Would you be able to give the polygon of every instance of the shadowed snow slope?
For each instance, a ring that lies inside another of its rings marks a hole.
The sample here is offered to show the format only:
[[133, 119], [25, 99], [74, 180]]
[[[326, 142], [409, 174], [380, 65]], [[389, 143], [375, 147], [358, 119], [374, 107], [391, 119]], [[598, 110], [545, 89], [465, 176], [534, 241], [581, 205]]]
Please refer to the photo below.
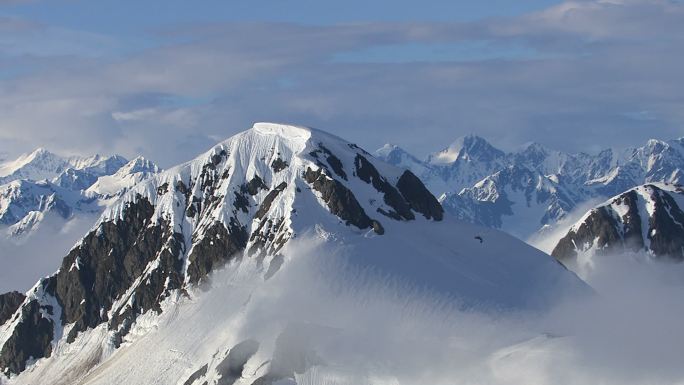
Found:
[[[465, 224], [445, 217], [438, 201], [411, 172], [384, 163], [353, 144], [315, 129], [259, 122], [253, 128], [228, 139], [192, 161], [160, 173], [134, 187], [107, 209], [96, 225], [64, 259], [60, 271], [36, 284], [16, 314], [0, 328], [0, 367], [13, 384], [33, 383], [43, 378], [54, 378], [57, 383], [170, 383], [273, 384], [291, 380], [322, 361], [302, 343], [301, 333], [329, 333], [341, 324], [317, 318], [292, 320], [279, 296], [293, 287], [302, 293], [297, 309], [324, 307], [306, 293], [321, 288], [359, 293], [362, 300], [369, 286], [379, 285], [399, 298], [409, 290], [461, 309], [540, 311], [565, 297], [588, 294], [588, 288], [554, 259], [501, 232]], [[313, 276], [316, 284], [306, 285]]]

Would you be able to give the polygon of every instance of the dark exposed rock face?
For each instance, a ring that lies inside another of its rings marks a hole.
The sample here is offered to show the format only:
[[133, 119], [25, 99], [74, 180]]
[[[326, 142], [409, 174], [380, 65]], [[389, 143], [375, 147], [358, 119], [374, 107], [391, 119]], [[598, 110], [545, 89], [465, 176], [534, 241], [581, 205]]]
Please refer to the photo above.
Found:
[[[139, 197], [137, 201], [127, 205], [120, 221], [102, 223], [97, 230], [88, 234], [80, 245], [72, 250], [64, 259], [59, 272], [51, 278], [47, 288], [49, 292], [55, 296], [62, 307], [62, 321], [66, 324], [75, 323], [68, 336], [68, 341], [73, 341], [78, 333], [107, 321], [107, 316], [100, 309], [110, 309], [114, 301], [126, 292], [136, 278], [142, 275], [145, 268], [157, 255], [164, 245], [169, 245], [169, 253], [179, 249], [179, 244], [164, 225], [149, 226], [154, 209], [151, 203], [145, 198]], [[151, 308], [151, 303], [145, 303], [145, 308]], [[174, 273], [177, 282], [179, 272]], [[121, 323], [114, 321], [115, 326]]]
[[264, 199], [257, 212], [255, 218], [262, 219], [270, 209], [272, 203], [278, 195], [284, 191], [287, 186], [287, 182], [283, 182], [277, 186], [271, 191], [267, 195]]
[[188, 258], [188, 275], [190, 282], [195, 283], [205, 276], [216, 267], [220, 267], [233, 258], [246, 246], [248, 235], [245, 228], [235, 222], [231, 223], [231, 230], [226, 229], [221, 223], [217, 222], [206, 230], [204, 237], [195, 244], [191, 253]]
[[406, 170], [397, 182], [397, 187], [402, 195], [410, 205], [412, 209], [422, 214], [428, 219], [433, 219], [438, 221], [442, 221], [444, 211], [442, 207], [435, 197], [431, 194], [420, 180], [410, 171]]
[[308, 168], [304, 175], [304, 179], [317, 191], [322, 194], [322, 198], [326, 203], [331, 213], [337, 216], [348, 224], [351, 224], [361, 229], [371, 228], [373, 223], [359, 203], [352, 192], [337, 180], [329, 178], [325, 175], [321, 169], [314, 171]]
[[562, 262], [577, 256], [576, 246], [581, 247], [586, 244], [589, 248], [595, 241], [595, 246], [599, 249], [607, 252], [611, 250], [619, 243], [621, 243], [621, 238], [619, 233], [617, 220], [604, 208], [597, 208], [592, 213], [576, 232], [572, 233], [561, 239], [552, 252], [553, 256]]
[[653, 215], [648, 222], [651, 229], [656, 229], [655, 234], [649, 231], [650, 244], [650, 248], [656, 256], [667, 256], [680, 261], [684, 260], [684, 214], [673, 198], [669, 195], [664, 193], [659, 195], [660, 199], [655, 199], [655, 210]]
[[248, 183], [243, 186], [243, 192], [245, 192], [252, 196], [258, 195], [259, 190], [268, 190], [268, 188], [264, 182], [260, 177], [255, 175]]
[[231, 348], [226, 358], [218, 365], [216, 369], [220, 376], [217, 385], [231, 385], [241, 378], [245, 366], [250, 358], [258, 351], [259, 343], [254, 340], [246, 340]]
[[365, 182], [370, 184], [378, 191], [384, 193], [384, 202], [393, 209], [388, 212], [379, 208], [378, 212], [397, 220], [412, 220], [416, 218], [411, 210], [421, 213], [428, 219], [441, 220], [443, 217], [443, 208], [437, 200], [416, 176], [407, 170], [402, 174], [397, 183], [396, 187], [389, 183], [378, 171], [373, 164], [368, 161], [364, 156], [357, 154], [355, 161], [356, 175]]
[[43, 315], [44, 313], [52, 314], [53, 310], [50, 306], [41, 306], [35, 299], [21, 307], [20, 316], [22, 320], [14, 330], [12, 334], [0, 352], [0, 368], [7, 374], [17, 374], [23, 371], [26, 367], [26, 361], [31, 357], [36, 358], [49, 357], [52, 351], [53, 329], [52, 321]]
[[268, 219], [264, 220], [265, 215], [267, 214], [274, 200], [287, 188], [287, 182], [282, 182], [266, 196], [256, 213], [255, 218], [260, 221], [257, 227], [252, 233], [250, 240], [253, 244], [250, 248], [250, 255], [256, 255], [260, 258], [264, 257], [268, 254], [276, 254], [290, 238], [291, 234], [286, 228], [284, 220], [281, 218], [277, 220]]
[[272, 169], [277, 173], [287, 168], [289, 164], [280, 158], [278, 158], [272, 161], [271, 165]]
[[184, 385], [192, 385], [198, 380], [205, 376], [206, 376], [208, 369], [208, 364], [206, 364], [200, 368], [191, 375], [184, 383]]
[[[151, 219], [154, 209], [147, 199], [138, 196], [137, 202], [127, 204], [120, 221], [104, 222], [65, 257], [59, 272], [43, 281], [42, 285], [47, 295], [52, 295], [61, 307], [61, 324], [74, 324], [66, 338], [71, 343], [79, 333], [107, 321], [110, 329], [116, 331], [116, 339], [125, 335], [137, 316], [151, 309], [160, 311], [159, 302], [172, 290], [180, 288], [182, 284], [182, 262], [178, 257], [182, 252], [182, 238], [177, 234], [173, 234], [166, 225], [151, 225]], [[28, 305], [24, 305], [21, 312], [27, 314], [14, 330], [14, 338], [22, 349], [30, 350], [31, 355], [35, 359], [50, 356], [51, 346], [43, 342], [52, 340], [53, 322], [39, 316], [40, 303], [33, 301]], [[132, 294], [133, 300], [122, 308], [114, 310], [112, 320], [108, 319], [107, 311], [111, 309], [114, 301], [123, 296], [155, 258], [159, 261], [154, 268], [147, 271], [146, 279], [136, 286]], [[29, 356], [10, 352], [0, 355], [0, 367], [22, 371], [24, 366], [18, 363]], [[7, 364], [7, 356], [19, 361]]]
[[0, 295], [0, 325], [2, 325], [9, 320], [12, 316], [19, 308], [26, 298], [24, 294], [15, 291], [6, 293]]
[[[670, 194], [684, 194], [680, 189], [668, 192], [654, 185], [646, 185], [629, 191], [613, 199], [609, 204], [593, 209], [589, 215], [563, 238], [559, 242], [552, 252], [553, 256], [564, 263], [576, 257], [580, 251], [585, 251], [594, 245], [597, 254], [628, 251], [634, 252], [645, 250], [660, 258], [671, 258], [679, 261], [684, 260], [684, 213]], [[651, 204], [654, 212], [647, 218], [642, 218], [641, 215], [649, 215], [645, 205]], [[622, 217], [612, 207], [621, 207]], [[648, 228], [644, 229], [642, 224], [647, 224]]]
[[336, 157], [331, 151], [321, 144], [319, 144], [318, 149], [310, 153], [313, 157], [319, 161], [318, 165], [327, 169], [327, 167], [322, 163], [320, 161], [321, 154], [323, 154], [327, 163], [332, 169], [333, 172], [340, 177], [345, 180], [347, 180], [347, 175], [344, 170], [343, 165], [339, 158]]
[[372, 185], [376, 190], [384, 194], [384, 202], [392, 208], [388, 213], [379, 208], [378, 212], [397, 220], [412, 220], [416, 218], [411, 211], [409, 204], [404, 199], [397, 189], [389, 183], [367, 159], [361, 155], [357, 155], [355, 159], [356, 174], [363, 181]]

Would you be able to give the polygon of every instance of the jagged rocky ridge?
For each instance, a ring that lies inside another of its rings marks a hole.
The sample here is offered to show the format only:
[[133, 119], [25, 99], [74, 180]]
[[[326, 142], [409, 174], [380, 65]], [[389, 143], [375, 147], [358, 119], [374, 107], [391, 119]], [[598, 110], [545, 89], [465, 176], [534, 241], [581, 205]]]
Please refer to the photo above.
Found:
[[[418, 216], [435, 221], [442, 221], [443, 209], [437, 200], [410, 171], [401, 170], [380, 163], [360, 148], [323, 133], [301, 128], [258, 123], [253, 129], [240, 134], [217, 146], [196, 160], [172, 169], [136, 186], [106, 211], [99, 222], [64, 259], [58, 272], [40, 281], [0, 335], [0, 369], [7, 374], [20, 374], [26, 367], [28, 357], [35, 359], [50, 356], [53, 342], [64, 338], [68, 344], [85, 331], [106, 323], [113, 346], [118, 346], [140, 314], [150, 311], [161, 311], [160, 304], [167, 297], [201, 281], [211, 271], [231, 260], [247, 256], [260, 259], [276, 255], [286, 242], [297, 234], [296, 202], [302, 196], [312, 196], [343, 224], [360, 233], [368, 231], [381, 235], [385, 232], [383, 224], [389, 221], [414, 221]], [[359, 194], [371, 198], [359, 202]]]
[[667, 259], [677, 261], [684, 261], [684, 189], [677, 185], [662, 183], [655, 183], [639, 186], [629, 190], [592, 209], [573, 225], [552, 251], [552, 255], [565, 264], [577, 264], [578, 254], [600, 255], [605, 254], [617, 254], [625, 252], [645, 252], [657, 259]]
[[507, 153], [496, 148], [480, 137], [471, 135], [460, 139], [445, 149], [429, 156], [423, 162], [397, 146], [387, 145], [375, 152], [379, 157], [392, 164], [412, 170], [440, 200], [447, 211], [453, 215], [471, 222], [503, 230], [521, 238], [526, 239], [563, 219], [579, 205], [594, 199], [606, 199], [641, 184], [655, 182], [680, 183], [684, 166], [684, 138], [669, 141], [649, 140], [645, 146], [628, 149], [620, 153], [607, 149], [594, 155], [583, 153], [571, 154], [550, 150], [536, 143], [526, 146], [520, 150]]

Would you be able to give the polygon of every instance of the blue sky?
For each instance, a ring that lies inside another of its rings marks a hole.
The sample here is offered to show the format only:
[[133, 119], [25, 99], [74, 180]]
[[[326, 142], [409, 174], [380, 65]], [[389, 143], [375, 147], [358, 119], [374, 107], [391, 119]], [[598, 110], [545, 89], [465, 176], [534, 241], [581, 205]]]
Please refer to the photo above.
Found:
[[507, 0], [473, 1], [449, 1], [445, 0], [417, 2], [404, 0], [384, 1], [351, 0], [343, 2], [330, 2], [310, 0], [275, 0], [237, 1], [205, 0], [198, 3], [184, 0], [152, 1], [118, 1], [56, 0], [52, 1], [18, 1], [7, 4], [3, 13], [61, 26], [105, 33], [124, 34], [143, 31], [162, 26], [181, 23], [200, 23], [226, 21], [274, 21], [313, 24], [325, 24], [354, 21], [471, 21], [489, 17], [518, 15], [553, 5], [558, 1], [542, 0], [514, 1]]
[[0, 153], [9, 158], [39, 145], [64, 153], [117, 152], [130, 156], [140, 153], [166, 166], [191, 158], [217, 141], [249, 127], [253, 121], [272, 120], [315, 126], [337, 134], [371, 150], [389, 141], [398, 144], [422, 157], [462, 135], [476, 133], [507, 149], [533, 140], [566, 151], [595, 151], [603, 147], [627, 147], [652, 137], [666, 139], [684, 135], [682, 54], [684, 5], [671, 0], [469, 1], [357, 1], [337, 2], [305, 1], [80, 1], [0, 0], [0, 131]]

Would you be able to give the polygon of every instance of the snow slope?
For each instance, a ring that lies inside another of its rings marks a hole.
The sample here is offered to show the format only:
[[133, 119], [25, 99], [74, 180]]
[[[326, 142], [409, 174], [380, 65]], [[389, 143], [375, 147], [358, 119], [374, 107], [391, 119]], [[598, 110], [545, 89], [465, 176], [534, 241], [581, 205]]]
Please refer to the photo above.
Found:
[[[318, 324], [300, 329], [286, 311], [320, 305], [306, 300], [318, 288], [310, 279], [329, 289], [365, 293], [365, 286], [383, 283], [388, 292], [400, 295], [404, 286], [445, 299], [449, 305], [464, 309], [523, 311], [545, 309], [565, 297], [588, 294], [587, 286], [554, 259], [501, 232], [458, 222], [444, 216], [441, 206], [412, 173], [380, 161], [351, 143], [316, 129], [259, 122], [253, 128], [228, 139], [192, 161], [160, 173], [135, 186], [106, 210], [99, 222], [65, 258], [60, 271], [36, 284], [13, 319], [0, 328], [0, 368], [11, 377], [10, 384], [26, 384], [49, 377], [60, 383], [211, 383], [262, 384], [291, 383], [296, 374], [316, 366], [317, 358], [296, 336], [343, 326], [336, 320], [309, 319]], [[24, 361], [30, 355], [38, 361]]]

